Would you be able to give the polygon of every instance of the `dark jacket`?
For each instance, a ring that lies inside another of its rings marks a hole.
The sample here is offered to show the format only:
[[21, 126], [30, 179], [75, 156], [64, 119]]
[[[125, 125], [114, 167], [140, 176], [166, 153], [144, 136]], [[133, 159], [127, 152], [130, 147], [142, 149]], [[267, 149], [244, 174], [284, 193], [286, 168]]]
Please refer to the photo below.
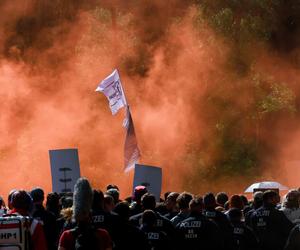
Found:
[[294, 227], [290, 233], [290, 234], [288, 238], [287, 243], [284, 249], [285, 250], [299, 250], [300, 248], [300, 225], [298, 225]]
[[178, 224], [176, 228], [178, 232], [178, 237], [180, 240], [179, 249], [200, 250], [198, 249], [205, 250], [218, 250], [222, 248], [218, 226], [213, 222], [209, 220], [204, 216], [200, 214], [191, 213], [189, 217]]
[[264, 250], [281, 250], [283, 249], [290, 232], [294, 225], [286, 218], [282, 211], [276, 210], [275, 206], [271, 205], [265, 205], [258, 209], [253, 212], [251, 216], [251, 226], [258, 238], [260, 243], [260, 247]]
[[42, 223], [45, 234], [46, 239], [48, 248], [48, 250], [55, 250], [57, 249], [57, 245], [59, 234], [59, 232], [56, 223], [56, 218], [54, 214], [48, 211], [41, 205], [36, 204], [35, 206], [34, 204], [34, 209], [32, 217], [38, 220]]
[[222, 241], [223, 247], [222, 249], [227, 250], [231, 250], [233, 247], [234, 243], [233, 232], [233, 228], [229, 221], [227, 216], [221, 212], [214, 209], [207, 209], [209, 210], [205, 210], [203, 213], [208, 219], [216, 223], [219, 228], [220, 232], [220, 236], [222, 237]]
[[239, 222], [232, 223], [233, 227], [234, 247], [233, 249], [238, 250], [259, 250], [259, 245], [258, 240], [254, 233], [252, 229], [245, 225], [245, 223]]

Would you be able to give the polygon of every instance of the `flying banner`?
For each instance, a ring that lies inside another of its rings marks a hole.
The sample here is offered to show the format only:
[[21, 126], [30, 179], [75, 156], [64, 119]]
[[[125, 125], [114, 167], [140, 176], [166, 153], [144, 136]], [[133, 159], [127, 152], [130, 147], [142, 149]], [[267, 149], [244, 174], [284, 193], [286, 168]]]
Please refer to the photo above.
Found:
[[115, 115], [118, 111], [120, 109], [123, 107], [126, 107], [127, 104], [124, 92], [122, 86], [120, 78], [117, 70], [116, 69], [99, 84], [95, 91], [100, 92], [101, 92], [107, 97], [112, 114]]
[[127, 172], [131, 170], [138, 161], [138, 160], [140, 156], [140, 152], [138, 146], [133, 122], [129, 107], [127, 107], [127, 109], [124, 127], [126, 128], [127, 132], [126, 131], [126, 136], [124, 148], [124, 162], [125, 172]]
[[127, 172], [132, 169], [133, 169], [135, 164], [137, 163], [140, 156], [140, 152], [138, 147], [132, 118], [129, 107], [126, 100], [125, 94], [123, 89], [118, 71], [115, 69], [112, 73], [101, 82], [96, 89], [97, 92], [102, 92], [106, 96], [109, 101], [109, 105], [112, 113], [114, 116], [121, 108], [126, 107], [126, 116], [123, 122], [123, 126], [126, 130], [126, 135], [124, 147], [124, 168], [125, 172]]

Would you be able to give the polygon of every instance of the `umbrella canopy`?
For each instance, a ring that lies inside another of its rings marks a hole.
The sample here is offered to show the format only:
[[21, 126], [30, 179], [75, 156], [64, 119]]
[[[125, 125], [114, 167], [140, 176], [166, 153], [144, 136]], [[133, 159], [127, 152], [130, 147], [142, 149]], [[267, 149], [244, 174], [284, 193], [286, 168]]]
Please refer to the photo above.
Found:
[[267, 181], [263, 181], [265, 182], [261, 182], [255, 183], [249, 186], [245, 191], [245, 193], [251, 193], [256, 189], [275, 189], [284, 190], [288, 190], [288, 187], [285, 186], [277, 182]]

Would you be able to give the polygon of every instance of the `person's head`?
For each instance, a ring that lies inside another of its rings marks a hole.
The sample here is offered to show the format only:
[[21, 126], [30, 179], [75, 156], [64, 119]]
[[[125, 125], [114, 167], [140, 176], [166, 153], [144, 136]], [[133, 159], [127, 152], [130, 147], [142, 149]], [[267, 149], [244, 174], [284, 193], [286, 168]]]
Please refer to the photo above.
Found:
[[203, 201], [202, 197], [196, 197], [194, 198], [190, 201], [189, 206], [191, 213], [202, 214], [203, 206]]
[[154, 227], [156, 224], [157, 218], [155, 212], [152, 210], [146, 210], [143, 212], [142, 219], [142, 224], [145, 225], [149, 226], [150, 227]]
[[55, 210], [58, 214], [59, 213], [60, 207], [60, 201], [59, 203], [60, 198], [58, 194], [59, 193], [53, 192], [50, 193], [49, 192], [46, 198], [46, 208], [49, 210], [54, 212]]
[[242, 210], [244, 206], [243, 202], [240, 196], [238, 195], [233, 195], [230, 197], [229, 204], [229, 208], [236, 208]]
[[177, 204], [176, 205], [176, 200], [179, 195], [179, 193], [174, 192], [170, 192], [165, 201], [166, 207], [168, 211], [171, 211], [175, 209]]
[[218, 205], [224, 207], [226, 202], [229, 200], [228, 195], [224, 192], [219, 192], [216, 196], [216, 201]]
[[283, 206], [287, 208], [299, 208], [300, 196], [300, 192], [299, 192], [296, 190], [290, 190], [286, 195], [285, 200], [284, 198]]
[[243, 207], [250, 205], [249, 204], [247, 197], [244, 195], [240, 195], [240, 197], [243, 203]]
[[126, 220], [128, 220], [130, 216], [130, 210], [128, 202], [127, 202], [123, 201], [125, 202], [121, 202], [116, 205], [114, 211], [116, 213], [122, 218]]
[[93, 190], [93, 200], [92, 209], [95, 210], [103, 210], [104, 208], [104, 195], [102, 191], [100, 190]]
[[141, 201], [141, 205], [142, 203], [143, 210], [155, 210], [156, 204], [156, 200], [154, 195], [147, 193], [143, 195]]
[[83, 223], [90, 222], [91, 214], [91, 210], [93, 198], [93, 192], [89, 182], [86, 178], [79, 178], [76, 183], [74, 187], [73, 202], [73, 216], [77, 223]]
[[240, 209], [236, 208], [233, 208], [229, 210], [228, 215], [229, 219], [233, 224], [236, 223], [241, 222], [242, 218], [242, 211]]
[[168, 191], [164, 193], [164, 199], [166, 202], [167, 198], [171, 192], [169, 191]]
[[276, 206], [278, 202], [278, 193], [276, 191], [270, 190], [268, 190], [264, 192], [263, 197], [263, 204], [266, 205], [271, 205]]
[[61, 205], [62, 209], [64, 209], [69, 208], [73, 206], [73, 198], [69, 196], [64, 196], [60, 198]]
[[0, 208], [1, 210], [4, 206], [5, 208], [5, 203], [2, 197], [0, 195]]
[[142, 196], [148, 192], [146, 187], [144, 186], [143, 186], [139, 185], [141, 186], [137, 186], [134, 188], [134, 192], [133, 195], [132, 200], [138, 203], [142, 202], [141, 201]]
[[226, 203], [225, 201], [224, 207], [225, 211], [228, 211], [230, 207], [230, 203], [228, 200]]
[[8, 195], [8, 201], [7, 205], [8, 203], [8, 208], [11, 210], [13, 208], [11, 204], [12, 202], [12, 196], [14, 192], [19, 191], [16, 189], [14, 189], [10, 191]]
[[30, 196], [31, 196], [34, 203], [37, 204], [42, 204], [44, 200], [44, 192], [42, 188], [38, 187], [35, 188], [30, 191]]
[[180, 193], [176, 200], [178, 206], [180, 210], [188, 210], [189, 208], [189, 204], [192, 199], [193, 199], [193, 195], [187, 192], [182, 192], [184, 193]]
[[11, 204], [12, 208], [16, 210], [19, 213], [23, 215], [25, 215], [29, 213], [32, 208], [33, 201], [32, 200], [31, 196], [24, 190], [16, 190], [11, 196]]
[[262, 206], [263, 204], [263, 192], [259, 191], [258, 191], [254, 193], [253, 198], [253, 205], [254, 209], [256, 209]]
[[107, 194], [105, 194], [104, 197], [104, 211], [108, 212], [112, 212], [114, 210], [115, 206], [114, 200], [112, 196]]
[[109, 184], [108, 186], [107, 184], [106, 190], [113, 189], [117, 189], [119, 192], [119, 189], [117, 185], [113, 184]]
[[73, 211], [72, 207], [67, 207], [69, 208], [65, 208], [60, 211], [60, 214], [65, 221], [67, 222], [71, 222], [73, 217]]
[[212, 193], [209, 193], [205, 194], [203, 198], [204, 208], [207, 209], [215, 209], [215, 208], [217, 204], [216, 205], [216, 200], [214, 194]]
[[107, 189], [106, 194], [107, 194], [113, 197], [115, 206], [119, 201], [119, 193], [118, 189], [115, 189], [113, 188], [108, 190]]

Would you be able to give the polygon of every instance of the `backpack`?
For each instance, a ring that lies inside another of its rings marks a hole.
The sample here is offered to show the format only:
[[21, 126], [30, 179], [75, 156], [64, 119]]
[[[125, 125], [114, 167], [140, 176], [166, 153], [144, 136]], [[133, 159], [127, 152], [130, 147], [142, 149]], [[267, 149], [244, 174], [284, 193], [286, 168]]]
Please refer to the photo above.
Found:
[[32, 248], [30, 229], [32, 224], [32, 219], [27, 216], [15, 215], [5, 215], [4, 217], [0, 217], [0, 250], [31, 250]]
[[101, 249], [100, 246], [101, 246], [100, 241], [100, 240], [97, 235], [97, 229], [96, 229], [93, 227], [86, 228], [82, 230], [78, 226], [73, 229], [71, 229], [71, 232], [75, 240], [75, 250], [96, 250]]

